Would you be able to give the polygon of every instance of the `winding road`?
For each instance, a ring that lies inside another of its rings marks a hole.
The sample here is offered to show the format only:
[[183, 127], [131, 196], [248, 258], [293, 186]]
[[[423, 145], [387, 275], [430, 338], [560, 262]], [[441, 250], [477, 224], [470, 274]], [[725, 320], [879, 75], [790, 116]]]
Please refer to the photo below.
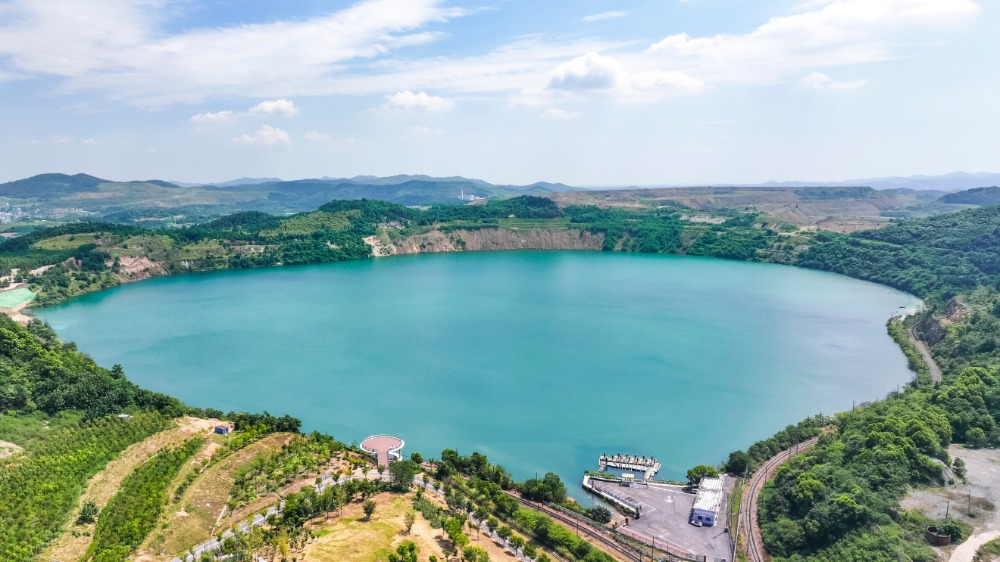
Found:
[[940, 368], [934, 360], [926, 344], [916, 336], [915, 326], [911, 326], [908, 330], [910, 337], [928, 368], [930, 373], [932, 384], [942, 382], [942, 372]]

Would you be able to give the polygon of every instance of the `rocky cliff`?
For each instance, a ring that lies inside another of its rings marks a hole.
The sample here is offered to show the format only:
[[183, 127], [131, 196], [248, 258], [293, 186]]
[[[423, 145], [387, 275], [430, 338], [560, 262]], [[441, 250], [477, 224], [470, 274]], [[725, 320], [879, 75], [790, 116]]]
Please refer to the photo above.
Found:
[[488, 251], [530, 249], [573, 250], [601, 250], [604, 240], [604, 233], [593, 234], [579, 229], [479, 229], [475, 230], [456, 230], [449, 232], [434, 231], [406, 237], [393, 243], [389, 246], [373, 247], [373, 254], [378, 255], [407, 254], [463, 251]]

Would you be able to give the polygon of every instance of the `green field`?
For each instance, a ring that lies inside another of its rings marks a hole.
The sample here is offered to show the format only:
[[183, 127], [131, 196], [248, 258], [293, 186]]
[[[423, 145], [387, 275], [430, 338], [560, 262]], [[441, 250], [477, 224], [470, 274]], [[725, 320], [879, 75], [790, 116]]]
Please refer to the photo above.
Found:
[[11, 308], [30, 301], [34, 300], [37, 294], [26, 288], [20, 288], [0, 293], [0, 308]]

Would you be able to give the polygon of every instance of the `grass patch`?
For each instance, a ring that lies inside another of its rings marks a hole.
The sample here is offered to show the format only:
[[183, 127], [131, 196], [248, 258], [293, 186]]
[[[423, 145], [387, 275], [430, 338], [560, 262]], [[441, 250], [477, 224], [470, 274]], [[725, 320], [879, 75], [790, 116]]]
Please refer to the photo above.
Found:
[[0, 414], [0, 440], [10, 441], [26, 449], [30, 450], [36, 445], [42, 442], [57, 430], [76, 427], [83, 418], [83, 412], [66, 411], [50, 416], [42, 412], [37, 411], [29, 414], [10, 415]]
[[12, 308], [24, 303], [32, 301], [36, 296], [36, 294], [27, 288], [20, 288], [0, 293], [0, 308]]
[[32, 244], [31, 248], [54, 251], [74, 250], [82, 246], [89, 244], [95, 244], [103, 237], [101, 233], [82, 233], [80, 234], [68, 234], [45, 239]]
[[[562, 218], [542, 219], [503, 218], [498, 221], [501, 228], [519, 229], [562, 229], [570, 227], [569, 218], [561, 217]], [[576, 228], [580, 225], [572, 225]]]

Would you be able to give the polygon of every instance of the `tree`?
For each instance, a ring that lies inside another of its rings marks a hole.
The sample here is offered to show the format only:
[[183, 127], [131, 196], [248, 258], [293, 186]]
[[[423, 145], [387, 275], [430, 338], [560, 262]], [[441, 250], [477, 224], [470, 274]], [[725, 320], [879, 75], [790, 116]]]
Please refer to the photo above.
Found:
[[498, 529], [497, 533], [500, 538], [504, 540], [505, 543], [507, 543], [512, 534], [512, 530], [507, 526], [503, 525]]
[[413, 525], [414, 525], [416, 518], [415, 512], [411, 510], [406, 512], [404, 516], [404, 525], [406, 533], [410, 534]]
[[376, 509], [376, 505], [374, 501], [370, 500], [366, 500], [363, 504], [363, 511], [366, 517], [366, 520], [370, 520]]
[[612, 515], [610, 510], [607, 507], [596, 505], [594, 507], [587, 509], [585, 513], [587, 517], [598, 523], [605, 524], [611, 521]]
[[389, 554], [388, 559], [389, 562], [417, 562], [417, 547], [412, 541], [405, 541], [397, 547], [396, 553]]
[[717, 469], [713, 467], [705, 465], [697, 465], [687, 471], [687, 478], [689, 483], [693, 485], [700, 483], [702, 479], [708, 477], [715, 478], [719, 476]]
[[536, 501], [548, 503], [561, 503], [565, 502], [567, 495], [565, 487], [558, 475], [549, 472], [540, 480], [536, 478], [529, 479], [525, 481], [522, 487], [522, 493], [525, 498]]
[[411, 460], [415, 463], [420, 464], [424, 462], [424, 460], [420, 452], [413, 452], [410, 456], [410, 460]]
[[76, 522], [77, 525], [87, 524], [92, 523], [96, 520], [100, 510], [97, 507], [95, 503], [91, 501], [87, 501], [82, 508]]
[[528, 559], [533, 560], [537, 557], [537, 550], [535, 546], [531, 544], [526, 544], [524, 548], [524, 554]]
[[510, 544], [513, 549], [517, 555], [527, 542], [520, 536], [515, 535], [510, 538]]
[[967, 469], [965, 461], [963, 459], [956, 457], [953, 463], [953, 469], [956, 476], [958, 476], [961, 480], [965, 481], [966, 477]]
[[986, 446], [987, 442], [985, 433], [983, 429], [978, 427], [975, 427], [968, 430], [966, 434], [966, 442], [969, 447], [974, 448], [981, 448]]
[[390, 466], [390, 476], [393, 486], [396, 490], [405, 491], [411, 487], [415, 476], [419, 471], [419, 465], [415, 462], [411, 460], [400, 460], [393, 462]]
[[724, 468], [728, 473], [741, 476], [746, 472], [750, 464], [750, 459], [749, 454], [742, 450], [740, 451], [735, 451], [730, 453]]

